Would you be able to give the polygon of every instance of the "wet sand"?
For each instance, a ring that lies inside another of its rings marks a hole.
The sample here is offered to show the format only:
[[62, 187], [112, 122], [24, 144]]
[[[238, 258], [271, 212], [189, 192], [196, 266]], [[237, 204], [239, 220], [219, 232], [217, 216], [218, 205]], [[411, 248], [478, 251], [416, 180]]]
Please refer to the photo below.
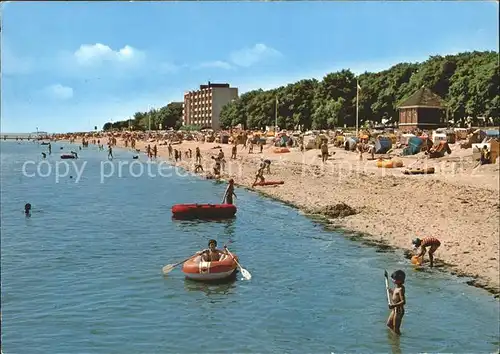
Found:
[[[401, 249], [408, 258], [412, 238], [437, 237], [442, 244], [435, 254], [436, 269], [446, 269], [457, 275], [474, 277], [468, 284], [484, 288], [497, 296], [500, 292], [499, 285], [499, 221], [500, 217], [499, 194], [499, 162], [474, 168], [477, 164], [472, 158], [472, 150], [453, 145], [451, 155], [436, 159], [426, 159], [423, 154], [401, 158], [405, 166], [422, 167], [435, 167], [436, 174], [407, 176], [402, 173], [405, 167], [390, 169], [376, 168], [376, 161], [368, 161], [365, 153], [361, 162], [358, 154], [330, 146], [330, 153], [334, 153], [324, 165], [317, 149], [303, 152], [293, 147], [290, 153], [274, 153], [275, 147], [266, 146], [261, 154], [256, 146], [252, 155], [239, 144], [237, 159], [231, 160], [231, 145], [190, 141], [172, 147], [183, 152], [182, 160], [176, 165], [193, 172], [196, 145], [200, 147], [204, 172], [212, 171], [213, 161], [209, 156], [216, 156], [220, 145], [225, 155], [226, 165], [222, 175], [223, 179], [233, 178], [238, 185], [250, 188], [262, 158], [271, 159], [271, 175], [265, 174], [266, 181], [286, 181], [283, 185], [259, 187], [253, 189], [313, 214], [323, 211], [325, 207], [344, 203], [355, 211], [354, 215], [339, 217], [325, 215], [329, 227], [345, 229], [355, 233], [369, 244]], [[143, 153], [148, 143], [152, 146], [158, 143], [138, 141], [135, 146]], [[168, 159], [167, 146], [158, 146], [159, 157]], [[186, 158], [184, 152], [192, 148], [193, 159]], [[122, 141], [118, 140], [118, 146], [123, 147]]]

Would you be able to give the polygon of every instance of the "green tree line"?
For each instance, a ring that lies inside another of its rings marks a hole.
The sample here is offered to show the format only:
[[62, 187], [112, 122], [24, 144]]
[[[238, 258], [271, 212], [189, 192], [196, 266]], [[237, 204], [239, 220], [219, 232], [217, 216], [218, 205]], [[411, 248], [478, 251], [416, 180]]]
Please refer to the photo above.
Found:
[[423, 63], [401, 63], [378, 73], [365, 72], [357, 77], [349, 69], [327, 74], [321, 81], [314, 79], [306, 79], [271, 90], [256, 90], [244, 93], [237, 99], [223, 107], [220, 118], [222, 126], [227, 127], [241, 124], [248, 129], [274, 126], [276, 103], [277, 98], [277, 123], [280, 128], [292, 129], [300, 125], [304, 129], [322, 129], [340, 126], [354, 126], [356, 117], [356, 82], [358, 81], [361, 88], [359, 92], [359, 117], [360, 125], [367, 120], [379, 122], [384, 118], [394, 122], [398, 119], [397, 106], [424, 85], [443, 98], [449, 120], [458, 125], [463, 125], [466, 117], [492, 117], [498, 125], [499, 87], [498, 53], [489, 51], [481, 52], [476, 51], [444, 56], [433, 56]]
[[182, 125], [182, 102], [172, 102], [158, 109], [153, 108], [146, 112], [136, 112], [132, 118], [126, 120], [114, 122], [108, 122], [104, 124], [103, 129], [105, 131], [116, 129], [117, 130], [128, 129], [132, 129], [136, 131], [143, 131], [148, 130], [150, 125], [152, 131], [159, 129], [161, 123], [161, 129], [166, 129], [170, 128], [179, 129]]
[[[356, 117], [356, 81], [360, 84], [359, 99], [359, 120], [361, 126], [366, 120], [379, 122], [384, 118], [396, 123], [398, 117], [397, 106], [424, 85], [440, 96], [445, 102], [448, 119], [463, 127], [466, 117], [494, 117], [495, 124], [499, 124], [499, 84], [498, 53], [490, 51], [480, 52], [476, 51], [443, 56], [432, 56], [423, 63], [400, 63], [386, 70], [376, 73], [366, 72], [357, 76], [349, 70], [343, 70], [325, 75], [321, 81], [314, 79], [306, 79], [270, 90], [255, 90], [244, 93], [239, 98], [224, 106], [221, 112], [220, 118], [222, 127], [229, 127], [241, 124], [247, 129], [261, 128], [274, 125], [277, 98], [277, 123], [280, 128], [292, 129], [300, 125], [304, 129], [323, 129], [347, 125], [354, 126]], [[129, 128], [136, 130], [147, 130], [151, 120], [151, 129], [158, 129], [160, 123], [163, 129], [170, 128], [179, 129], [182, 125], [182, 103], [174, 102], [159, 109], [135, 113], [132, 119], [105, 124], [102, 130]]]

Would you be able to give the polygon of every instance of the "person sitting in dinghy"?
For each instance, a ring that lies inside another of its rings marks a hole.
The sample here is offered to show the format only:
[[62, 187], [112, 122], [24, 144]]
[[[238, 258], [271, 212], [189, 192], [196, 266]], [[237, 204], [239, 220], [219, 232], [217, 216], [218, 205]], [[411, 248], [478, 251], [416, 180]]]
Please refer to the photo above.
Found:
[[196, 255], [201, 255], [202, 259], [202, 261], [208, 262], [219, 261], [222, 255], [228, 255], [227, 247], [225, 245], [224, 247], [224, 251], [217, 249], [217, 241], [213, 239], [211, 239], [208, 243], [209, 248], [202, 251], [196, 253]]

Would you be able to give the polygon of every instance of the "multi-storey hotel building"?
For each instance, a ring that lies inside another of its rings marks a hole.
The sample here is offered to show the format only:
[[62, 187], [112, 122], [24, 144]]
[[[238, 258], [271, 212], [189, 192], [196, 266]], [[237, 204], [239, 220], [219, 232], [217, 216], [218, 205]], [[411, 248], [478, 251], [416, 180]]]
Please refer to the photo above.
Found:
[[211, 127], [215, 130], [220, 129], [220, 123], [219, 119], [221, 110], [224, 105], [230, 102], [234, 99], [238, 98], [238, 89], [230, 87], [230, 85], [226, 83], [222, 84], [212, 83], [208, 82], [208, 85], [200, 85], [200, 90], [185, 92], [184, 96], [183, 113], [183, 125], [194, 125], [206, 127]]

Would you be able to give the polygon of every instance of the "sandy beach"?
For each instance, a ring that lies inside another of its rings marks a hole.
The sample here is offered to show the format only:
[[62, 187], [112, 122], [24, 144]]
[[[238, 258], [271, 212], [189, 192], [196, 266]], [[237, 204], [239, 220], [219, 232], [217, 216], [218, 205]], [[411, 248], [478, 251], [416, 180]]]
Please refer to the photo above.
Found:
[[[349, 230], [369, 244], [402, 250], [408, 258], [408, 251], [412, 249], [411, 240], [416, 237], [436, 236], [442, 244], [435, 254], [436, 268], [449, 271], [460, 276], [469, 276], [475, 278], [468, 284], [484, 288], [497, 296], [500, 292], [499, 279], [499, 163], [474, 167], [478, 164], [472, 160], [472, 149], [462, 149], [457, 145], [451, 145], [452, 154], [441, 158], [429, 159], [422, 154], [401, 158], [405, 166], [435, 167], [436, 174], [408, 176], [402, 173], [403, 168], [385, 169], [376, 167], [375, 161], [367, 159], [366, 153], [360, 162], [358, 154], [330, 145], [329, 150], [332, 155], [324, 165], [316, 148], [303, 153], [297, 148], [290, 149], [291, 153], [275, 153], [273, 146], [266, 146], [261, 154], [257, 147], [252, 154], [239, 145], [237, 159], [230, 160], [232, 145], [191, 141], [185, 141], [172, 147], [183, 152], [182, 160], [176, 165], [190, 171], [194, 171], [194, 150], [199, 145], [202, 155], [202, 164], [205, 172], [212, 171], [213, 163], [211, 156], [216, 156], [220, 145], [225, 155], [226, 164], [222, 175], [223, 179], [233, 178], [238, 185], [251, 188], [259, 164], [264, 158], [272, 161], [270, 175], [265, 175], [266, 181], [286, 181], [283, 185], [252, 188], [264, 194], [295, 206], [308, 213], [324, 213], [325, 207], [344, 203], [356, 211], [353, 215], [336, 217], [335, 213], [325, 215], [331, 227]], [[156, 142], [137, 141], [136, 146], [141, 152], [141, 160], [147, 144], [153, 146]], [[167, 145], [158, 146], [158, 157], [168, 159]], [[188, 149], [193, 150], [193, 158], [184, 157]], [[117, 145], [124, 148], [123, 142], [119, 139]]]

